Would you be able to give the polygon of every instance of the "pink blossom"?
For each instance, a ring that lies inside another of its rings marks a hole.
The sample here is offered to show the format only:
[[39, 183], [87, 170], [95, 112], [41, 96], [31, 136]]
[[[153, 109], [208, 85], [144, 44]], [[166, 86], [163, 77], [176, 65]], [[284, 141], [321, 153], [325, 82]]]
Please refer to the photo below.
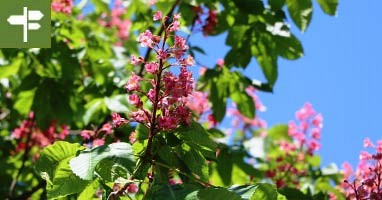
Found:
[[369, 153], [365, 151], [362, 151], [360, 154], [359, 159], [362, 160], [370, 160], [372, 157], [373, 156]]
[[353, 172], [352, 166], [347, 162], [344, 162], [342, 165], [343, 171], [342, 169], [343, 176], [344, 174], [344, 179], [347, 179], [345, 180], [349, 179], [349, 178]]
[[131, 117], [133, 121], [139, 122], [143, 123], [148, 121], [147, 117], [143, 110], [139, 110], [135, 112], [131, 112]]
[[166, 60], [170, 57], [170, 54], [166, 51], [162, 51], [164, 50], [161, 49], [157, 50], [157, 54], [156, 57], [159, 61], [159, 59]]
[[374, 145], [369, 138], [365, 138], [363, 142], [363, 145], [365, 148], [370, 147], [374, 147]]
[[175, 117], [167, 116], [162, 116], [158, 118], [158, 121], [159, 127], [166, 130], [167, 129], [175, 129], [178, 125], [178, 121]]
[[186, 105], [189, 108], [193, 111], [199, 115], [203, 114], [204, 113], [210, 109], [211, 107], [209, 103], [207, 93], [199, 92], [200, 91], [195, 91], [189, 96], [188, 97]]
[[314, 118], [313, 117], [312, 124], [319, 128], [322, 128], [323, 126], [322, 124], [323, 118], [321, 113], [317, 114]]
[[128, 123], [128, 121], [120, 116], [119, 114], [114, 112], [112, 115], [112, 117], [113, 123], [115, 127], [118, 127], [124, 124]]
[[377, 141], [377, 148], [376, 149], [378, 153], [382, 153], [382, 140], [378, 140], [380, 141]]
[[156, 11], [153, 16], [153, 20], [156, 21], [161, 20], [162, 19], [162, 15], [161, 11]]
[[133, 55], [131, 57], [131, 63], [134, 65], [139, 65], [139, 64], [144, 62], [144, 59], [142, 57], [138, 57], [138, 58]]
[[311, 104], [309, 103], [305, 103], [303, 107], [304, 108], [302, 108], [296, 112], [296, 118], [301, 121], [301, 120], [305, 120], [309, 118], [315, 114], [315, 112]]
[[322, 144], [318, 143], [319, 142], [315, 140], [311, 140], [308, 145], [309, 145], [309, 149], [312, 151], [315, 151], [320, 149], [321, 145]]
[[223, 67], [224, 65], [224, 59], [219, 58], [217, 61], [217, 65], [220, 67]]
[[132, 132], [131, 132], [129, 137], [129, 141], [131, 144], [135, 143], [137, 139], [136, 138], [136, 132], [134, 131]]
[[105, 123], [101, 128], [99, 131], [103, 131], [107, 134], [111, 134], [113, 130], [113, 128], [111, 124], [109, 123]]
[[93, 147], [101, 146], [104, 145], [105, 141], [102, 139], [94, 139], [92, 143]]
[[133, 72], [132, 71], [131, 76], [128, 82], [125, 87], [127, 90], [131, 92], [132, 91], [138, 90], [140, 86], [140, 82], [142, 78], [139, 76], [138, 76]]
[[53, 0], [53, 2], [51, 4], [51, 9], [56, 12], [61, 12], [67, 14], [71, 14], [73, 6], [73, 0]]
[[133, 183], [132, 183], [128, 185], [127, 189], [128, 193], [137, 193], [138, 191], [138, 187]]
[[183, 38], [179, 36], [175, 36], [175, 48], [176, 48], [183, 51], [187, 50], [189, 48], [186, 44], [186, 40]]
[[154, 101], [155, 99], [155, 95], [156, 93], [154, 89], [150, 89], [147, 95], [151, 101]]
[[199, 75], [202, 76], [204, 75], [207, 70], [207, 68], [205, 67], [201, 67], [199, 70]]
[[153, 39], [152, 41], [153, 36], [151, 32], [152, 31], [147, 30], [146, 31], [142, 33], [138, 36], [137, 41], [140, 42], [142, 47], [152, 47], [153, 43]]
[[174, 20], [169, 29], [169, 30], [174, 32], [178, 31], [180, 26], [180, 22], [179, 21], [175, 19], [175, 18], [174, 16]]
[[159, 69], [158, 63], [152, 62], [151, 63], [145, 64], [145, 68], [148, 73], [150, 73], [154, 74], [158, 72], [158, 67]]
[[316, 139], [320, 139], [321, 135], [321, 129], [317, 128], [312, 128], [311, 130], [311, 134], [312, 138]]
[[137, 106], [139, 106], [140, 102], [141, 102], [139, 96], [136, 94], [133, 94], [129, 95], [129, 100], [130, 104]]
[[61, 130], [57, 137], [57, 138], [62, 140], [66, 138], [69, 134], [69, 126], [65, 125], [61, 125]]

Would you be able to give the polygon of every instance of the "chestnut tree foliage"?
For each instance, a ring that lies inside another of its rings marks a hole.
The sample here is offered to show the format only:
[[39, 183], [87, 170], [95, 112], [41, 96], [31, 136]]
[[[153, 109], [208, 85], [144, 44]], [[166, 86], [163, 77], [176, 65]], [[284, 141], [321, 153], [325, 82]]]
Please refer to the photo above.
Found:
[[[265, 121], [260, 117], [265, 107], [256, 94], [260, 92], [273, 92], [278, 75], [278, 57], [294, 61], [304, 55], [302, 44], [290, 30], [291, 22], [303, 33], [311, 23], [314, 2], [328, 15], [336, 15], [338, 0], [222, 0], [92, 0], [88, 1], [52, 0], [51, 49], [0, 49], [0, 155], [1, 199], [202, 199], [308, 200], [339, 199], [351, 198], [356, 199], [376, 199], [381, 190], [369, 181], [367, 186], [371, 188], [368, 195], [358, 195], [357, 188], [352, 192], [345, 191], [353, 185], [343, 185], [343, 176], [335, 165], [323, 167], [316, 152], [320, 147], [319, 142], [324, 117], [308, 103], [296, 112], [296, 120], [268, 128]], [[192, 43], [188, 39], [201, 32], [205, 37], [226, 34], [225, 44], [231, 49], [213, 66], [201, 66], [197, 55], [210, 53], [199, 46], [203, 40]], [[267, 81], [263, 83], [249, 77], [241, 70], [249, 67], [260, 67]], [[381, 169], [380, 154], [376, 153], [373, 159], [377, 160], [376, 169]], [[190, 73], [195, 68], [200, 69], [199, 75]], [[258, 62], [254, 65], [250, 64], [253, 57]]]

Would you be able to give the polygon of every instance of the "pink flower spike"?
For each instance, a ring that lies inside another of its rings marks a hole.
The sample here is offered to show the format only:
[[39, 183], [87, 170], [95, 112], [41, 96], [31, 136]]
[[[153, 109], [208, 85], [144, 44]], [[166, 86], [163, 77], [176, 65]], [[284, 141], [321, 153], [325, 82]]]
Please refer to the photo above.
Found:
[[369, 138], [365, 138], [363, 142], [363, 146], [366, 148], [370, 147], [374, 147], [374, 145]]
[[161, 11], [156, 11], [153, 16], [153, 20], [156, 21], [161, 20], [162, 19], [162, 15]]

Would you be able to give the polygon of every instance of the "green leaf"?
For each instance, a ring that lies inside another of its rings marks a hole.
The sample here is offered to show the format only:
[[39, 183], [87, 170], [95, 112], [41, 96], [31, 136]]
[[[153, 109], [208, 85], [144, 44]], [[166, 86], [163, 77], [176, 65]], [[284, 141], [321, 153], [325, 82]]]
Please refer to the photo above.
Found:
[[230, 185], [232, 182], [232, 174], [233, 166], [232, 155], [228, 153], [229, 148], [223, 148], [219, 153], [217, 159], [217, 169], [218, 173], [221, 178], [222, 182], [226, 185]]
[[278, 10], [282, 9], [283, 5], [284, 7], [285, 1], [286, 0], [270, 0], [268, 1], [270, 6], [271, 6], [272, 10]]
[[226, 98], [227, 86], [225, 82], [220, 79], [216, 80], [218, 81], [213, 81], [211, 84], [209, 99], [209, 100], [212, 104], [212, 109], [214, 118], [218, 121], [222, 121], [225, 115], [226, 111]]
[[85, 147], [79, 145], [61, 141], [59, 141], [43, 149], [41, 153], [40, 157], [36, 164], [36, 169], [41, 175], [41, 177], [47, 181], [47, 198], [57, 198], [64, 197], [68, 195], [78, 193], [82, 191], [86, 186], [90, 182], [82, 180], [74, 174], [71, 170], [69, 166], [69, 160], [74, 157], [78, 151], [85, 149]]
[[23, 115], [27, 115], [31, 110], [31, 106], [32, 106], [35, 93], [35, 89], [31, 89], [33, 90], [24, 91], [20, 92], [17, 96], [17, 99], [14, 105], [14, 109], [16, 109], [19, 113]]
[[14, 60], [14, 61], [7, 65], [0, 66], [0, 79], [2, 78], [6, 78], [11, 76], [17, 74], [23, 61], [20, 57], [19, 59]]
[[268, 130], [267, 132], [268, 138], [269, 136], [272, 140], [276, 140], [285, 139], [289, 141], [291, 141], [291, 139], [289, 135], [288, 134], [288, 125], [280, 124], [279, 125], [275, 125]]
[[196, 122], [192, 122], [189, 126], [183, 126], [177, 129], [176, 133], [176, 136], [183, 140], [187, 142], [207, 148], [210, 150], [215, 151], [215, 150], [217, 146], [215, 142], [210, 138], [208, 133], [200, 124]]
[[308, 26], [311, 20], [312, 16], [313, 9], [312, 4], [312, 0], [286, 0], [288, 10], [293, 21], [300, 30], [304, 32]]
[[239, 10], [247, 14], [262, 14], [263, 10], [264, 10], [264, 6], [263, 1], [259, 0], [234, 0], [235, 5], [239, 8]]
[[92, 120], [96, 118], [97, 114], [102, 108], [104, 106], [105, 106], [104, 100], [102, 98], [98, 98], [91, 101], [85, 105], [86, 111], [82, 118], [84, 122], [85, 125], [89, 124]]
[[333, 16], [336, 15], [337, 12], [338, 0], [317, 0], [319, 4], [320, 5], [322, 10], [326, 13]]
[[95, 195], [97, 191], [100, 186], [99, 180], [96, 179], [88, 185], [86, 187], [82, 192], [78, 195], [77, 200], [87, 200], [96, 199], [95, 196]]
[[70, 160], [70, 167], [76, 175], [85, 180], [93, 180], [94, 172], [98, 164], [103, 160], [107, 158], [123, 158], [128, 160], [131, 165], [131, 169], [135, 165], [133, 153], [131, 145], [127, 143], [120, 142], [118, 143], [114, 143], [107, 146], [106, 145], [82, 151], [78, 156]]
[[130, 110], [128, 105], [129, 105], [127, 98], [127, 95], [121, 94], [123, 95], [118, 95], [111, 97], [106, 97], [104, 98], [105, 104], [109, 110], [113, 111], [114, 112], [122, 113], [127, 112]]
[[210, 200], [214, 199], [219, 200], [241, 200], [240, 196], [230, 191], [225, 188], [205, 188], [207, 189], [202, 189], [191, 193], [185, 197], [185, 200]]
[[251, 197], [250, 200], [277, 200], [278, 196], [277, 190], [276, 190], [275, 186], [272, 185], [267, 183], [260, 183], [255, 185], [257, 185], [257, 187], [254, 193]]
[[247, 93], [243, 92], [233, 92], [235, 93], [231, 93], [230, 98], [235, 102], [240, 113], [249, 118], [252, 119], [255, 117], [255, 104], [253, 100]]
[[92, 0], [90, 1], [94, 4], [96, 12], [98, 13], [109, 12], [110, 10], [108, 5], [110, 5], [110, 0]]
[[277, 53], [275, 49], [274, 42], [271, 37], [267, 35], [263, 35], [260, 40], [256, 42], [254, 46], [252, 46], [252, 54], [255, 55], [260, 66], [266, 79], [267, 79], [270, 86], [273, 87], [276, 81], [278, 76], [277, 59]]
[[186, 144], [182, 144], [180, 148], [178, 148], [178, 152], [182, 155], [181, 158], [184, 162], [190, 171], [194, 173], [199, 176], [202, 180], [207, 181], [209, 176], [209, 171], [206, 159], [204, 157], [201, 152], [196, 149], [192, 148], [188, 145]]
[[149, 191], [147, 195], [147, 199], [152, 200], [176, 200], [185, 199], [186, 196], [196, 190], [200, 189], [200, 187], [196, 185], [188, 184], [184, 184], [180, 185], [180, 184], [173, 185], [171, 186], [167, 184], [165, 185], [161, 185], [155, 184]]
[[294, 188], [283, 188], [279, 190], [280, 193], [284, 195], [289, 199], [287, 200], [298, 200], [302, 199], [306, 200], [310, 200], [313, 199], [309, 196], [301, 192], [301, 191]]
[[277, 51], [280, 56], [290, 60], [295, 60], [303, 56], [304, 55], [304, 51], [302, 45], [298, 39], [293, 35], [289, 36], [291, 37], [287, 37], [277, 36], [275, 37], [277, 46]]

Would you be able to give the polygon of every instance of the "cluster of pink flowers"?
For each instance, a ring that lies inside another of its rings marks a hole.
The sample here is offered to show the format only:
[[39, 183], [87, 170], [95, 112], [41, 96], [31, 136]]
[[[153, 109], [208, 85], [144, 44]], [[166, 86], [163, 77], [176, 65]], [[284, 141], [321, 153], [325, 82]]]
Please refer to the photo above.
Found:
[[85, 142], [87, 144], [93, 147], [100, 146], [101, 146], [104, 144], [106, 137], [112, 133], [113, 132], [113, 128], [112, 124], [108, 123], [105, 123], [100, 129], [96, 130], [85, 130], [81, 131], [81, 136]]
[[[57, 140], [62, 140], [66, 138], [69, 134], [69, 127], [66, 125], [57, 126], [57, 122], [53, 121], [46, 130], [43, 130], [38, 127], [35, 118], [33, 111], [28, 115], [28, 119], [24, 120], [19, 127], [15, 128], [12, 133], [12, 137], [19, 140], [18, 145], [16, 148], [16, 152], [23, 150], [27, 147], [37, 146], [41, 148], [47, 146], [51, 144]], [[29, 140], [29, 143], [26, 142]], [[28, 139], [26, 138], [31, 137]]]
[[[113, 114], [113, 120], [116, 127], [129, 122], [137, 122], [142, 124], [149, 128], [153, 128], [156, 130], [169, 130], [177, 128], [181, 124], [189, 124], [191, 119], [191, 114], [187, 105], [187, 99], [193, 92], [194, 81], [191, 74], [186, 68], [192, 66], [194, 62], [193, 58], [184, 54], [188, 48], [185, 39], [177, 35], [173, 36], [180, 26], [179, 21], [180, 15], [176, 14], [172, 17], [172, 21], [168, 26], [164, 22], [168, 20], [167, 16], [163, 17], [161, 12], [157, 11], [153, 17], [154, 21], [159, 21], [164, 27], [164, 36], [154, 35], [149, 29], [139, 35], [137, 39], [141, 46], [151, 48], [156, 54], [156, 60], [152, 61], [146, 61], [141, 57], [132, 56], [131, 61], [133, 65], [143, 65], [146, 73], [152, 78], [146, 79], [132, 72], [130, 77], [125, 87], [129, 94], [129, 98], [130, 104], [135, 106], [137, 109], [129, 114], [129, 120], [122, 118], [117, 114]], [[167, 69], [173, 66], [180, 66], [180, 73], [177, 75]], [[146, 108], [141, 99], [143, 98], [147, 99], [151, 103], [150, 110]], [[147, 89], [143, 90], [141, 86], [143, 82], [147, 83], [152, 86]], [[174, 37], [174, 43], [171, 45], [166, 42], [169, 37]]]
[[51, 4], [51, 9], [56, 12], [61, 12], [67, 14], [71, 14], [73, 6], [73, 0], [53, 0]]
[[347, 199], [352, 200], [382, 200], [382, 140], [379, 140], [376, 145], [371, 142], [367, 137], [364, 141], [364, 148], [373, 148], [376, 152], [372, 154], [366, 151], [362, 151], [360, 154], [360, 160], [355, 173], [349, 163], [343, 163], [343, 172], [345, 181], [341, 185], [346, 193]]
[[118, 35], [117, 35], [120, 40], [127, 40], [129, 37], [129, 32], [132, 24], [131, 20], [128, 19], [124, 19], [123, 15], [125, 14], [126, 10], [126, 9], [123, 5], [123, 4], [122, 0], [117, 0], [114, 2], [114, 6], [111, 11], [110, 18], [109, 20], [106, 20], [108, 16], [107, 15], [106, 13], [103, 14], [101, 19], [99, 19], [99, 22], [101, 26], [110, 27], [114, 27], [117, 29]]
[[[275, 181], [278, 188], [289, 186], [294, 187], [299, 187], [300, 182], [300, 178], [307, 175], [308, 166], [307, 165], [307, 155], [313, 156], [314, 151], [318, 150], [320, 146], [319, 142], [323, 118], [321, 114], [316, 114], [316, 113], [310, 103], [306, 103], [303, 107], [296, 112], [296, 117], [300, 124], [297, 124], [293, 121], [289, 122], [288, 134], [292, 139], [291, 141], [285, 140], [276, 141], [281, 151], [285, 154], [276, 158], [275, 159], [275, 166], [266, 171], [265, 176]], [[296, 165], [306, 166], [307, 167], [297, 168]], [[272, 157], [267, 159], [273, 159]]]
[[321, 130], [323, 126], [322, 124], [323, 120], [322, 114], [320, 113], [317, 114], [310, 103], [306, 103], [301, 109], [296, 112], [296, 117], [300, 124], [296, 124], [294, 121], [290, 121], [288, 125], [289, 126], [288, 133], [295, 141], [294, 148], [304, 148], [308, 154], [312, 155], [314, 151], [319, 150], [321, 146], [319, 142], [321, 135]]

